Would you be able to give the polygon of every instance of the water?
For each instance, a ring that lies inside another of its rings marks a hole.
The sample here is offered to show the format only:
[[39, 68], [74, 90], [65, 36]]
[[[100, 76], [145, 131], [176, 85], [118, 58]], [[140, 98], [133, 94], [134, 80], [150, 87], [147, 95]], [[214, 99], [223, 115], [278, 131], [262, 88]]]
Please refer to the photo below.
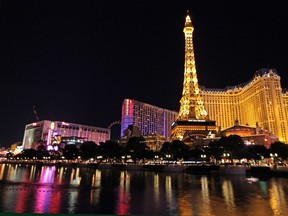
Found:
[[176, 215], [209, 216], [227, 215], [231, 216], [244, 215], [258, 216], [269, 215], [287, 215], [288, 205], [287, 201], [288, 193], [288, 178], [247, 179], [245, 175], [238, 175], [222, 176], [217, 174], [209, 175], [195, 175], [186, 173], [143, 171], [128, 171], [113, 169], [104, 169], [80, 168], [48, 166], [37, 167], [33, 165], [22, 165], [0, 164], [0, 212], [26, 213], [69, 214], [106, 214], [125, 215], [129, 214], [136, 215]]

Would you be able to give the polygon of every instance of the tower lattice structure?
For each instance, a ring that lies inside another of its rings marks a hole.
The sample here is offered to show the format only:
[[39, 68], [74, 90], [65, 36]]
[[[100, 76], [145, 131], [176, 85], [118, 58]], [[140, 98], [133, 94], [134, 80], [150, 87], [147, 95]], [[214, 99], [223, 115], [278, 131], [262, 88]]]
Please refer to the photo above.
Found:
[[193, 33], [194, 29], [189, 15], [187, 15], [186, 18], [185, 26], [183, 31], [185, 35], [185, 56], [184, 73], [184, 77], [182, 97], [180, 101], [180, 109], [178, 117], [179, 120], [200, 119], [206, 119], [207, 113], [204, 107], [204, 103], [199, 91], [198, 79], [197, 78], [195, 59], [193, 41]]
[[185, 37], [185, 53], [184, 74], [184, 78], [182, 96], [180, 100], [180, 108], [177, 120], [173, 123], [171, 132], [171, 140], [179, 140], [183, 141], [188, 144], [193, 144], [194, 141], [200, 137], [207, 137], [211, 132], [216, 133], [216, 121], [210, 120], [209, 121], [207, 113], [204, 107], [204, 102], [201, 96], [197, 77], [195, 59], [193, 41], [193, 34], [194, 28], [192, 24], [191, 19], [188, 13], [185, 20], [185, 25], [183, 30]]

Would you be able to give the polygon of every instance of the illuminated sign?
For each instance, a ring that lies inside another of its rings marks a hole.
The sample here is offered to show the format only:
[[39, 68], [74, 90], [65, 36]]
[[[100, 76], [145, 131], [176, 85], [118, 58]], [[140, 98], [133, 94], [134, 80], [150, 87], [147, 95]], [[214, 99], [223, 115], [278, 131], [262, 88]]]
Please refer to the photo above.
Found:
[[205, 120], [187, 120], [190, 122], [205, 122]]

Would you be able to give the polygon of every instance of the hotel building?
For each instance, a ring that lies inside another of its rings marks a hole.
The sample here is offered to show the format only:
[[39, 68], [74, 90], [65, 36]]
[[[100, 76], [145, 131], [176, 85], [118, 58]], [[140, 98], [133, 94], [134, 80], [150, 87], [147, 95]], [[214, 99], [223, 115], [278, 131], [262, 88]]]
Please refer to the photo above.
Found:
[[214, 89], [201, 87], [201, 94], [204, 100], [206, 109], [208, 113], [209, 117], [217, 121], [217, 125], [221, 126], [221, 131], [234, 125], [235, 120], [238, 120], [241, 125], [251, 126], [256, 127], [256, 125], [264, 129], [277, 136], [280, 142], [288, 143], [288, 93], [282, 90], [280, 81], [280, 77], [275, 69], [261, 69], [255, 73], [253, 78], [246, 83], [231, 87], [227, 87], [224, 89]]
[[85, 141], [92, 141], [98, 144], [101, 142], [105, 142], [106, 140], [110, 140], [110, 129], [106, 128], [101, 128], [97, 127], [64, 122], [58, 121], [54, 121], [45, 120], [33, 123], [25, 125], [24, 139], [22, 143], [23, 149], [36, 148], [36, 145], [40, 142], [44, 143], [47, 146], [55, 144], [59, 144], [64, 141], [67, 144], [79, 144]]
[[123, 137], [127, 129], [131, 125], [138, 127], [140, 131], [142, 136], [155, 135], [164, 137], [166, 141], [169, 141], [171, 134], [171, 127], [172, 123], [176, 120], [178, 113], [174, 111], [169, 110], [158, 107], [132, 99], [124, 99], [122, 103], [122, 108], [121, 131], [121, 137]]

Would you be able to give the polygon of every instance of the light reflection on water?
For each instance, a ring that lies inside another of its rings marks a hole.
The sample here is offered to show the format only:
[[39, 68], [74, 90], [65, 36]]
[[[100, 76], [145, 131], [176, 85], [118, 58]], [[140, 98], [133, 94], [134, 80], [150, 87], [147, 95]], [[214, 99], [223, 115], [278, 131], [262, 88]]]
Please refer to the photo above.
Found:
[[287, 215], [288, 179], [280, 178], [261, 179], [255, 182], [247, 181], [246, 176], [236, 175], [232, 176], [206, 175], [195, 175], [184, 173], [170, 173], [147, 171], [131, 171], [88, 168], [45, 166], [0, 164], [0, 212], [33, 213], [47, 213], [51, 214], [64, 213], [114, 214], [119, 215], [136, 214], [173, 215], [193, 215], [198, 216], [237, 215]]

